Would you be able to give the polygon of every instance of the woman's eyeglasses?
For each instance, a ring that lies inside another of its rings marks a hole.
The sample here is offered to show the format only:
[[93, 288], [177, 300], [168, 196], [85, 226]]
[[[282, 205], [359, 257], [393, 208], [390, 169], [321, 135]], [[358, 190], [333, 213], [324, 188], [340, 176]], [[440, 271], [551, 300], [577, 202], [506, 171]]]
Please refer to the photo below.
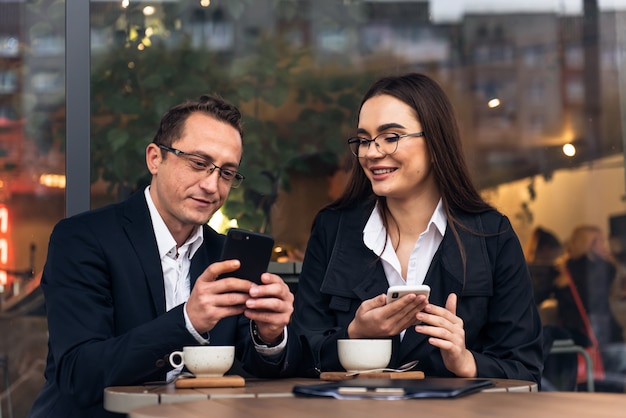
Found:
[[348, 143], [351, 151], [356, 157], [361, 158], [365, 157], [371, 143], [374, 143], [378, 152], [384, 156], [392, 154], [397, 151], [399, 140], [406, 137], [420, 137], [424, 136], [424, 131], [421, 132], [405, 134], [389, 133], [382, 133], [371, 139], [369, 139], [357, 136], [349, 138]]

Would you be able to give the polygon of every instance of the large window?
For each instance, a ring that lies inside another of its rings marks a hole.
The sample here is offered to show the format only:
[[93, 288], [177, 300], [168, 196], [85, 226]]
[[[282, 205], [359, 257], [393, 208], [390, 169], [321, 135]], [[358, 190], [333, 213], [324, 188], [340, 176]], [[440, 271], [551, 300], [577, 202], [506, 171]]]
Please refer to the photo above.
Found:
[[[241, 188], [234, 190], [214, 225], [221, 229], [233, 218], [242, 227], [270, 232], [283, 249], [280, 260], [300, 261], [314, 214], [342, 191], [352, 159], [344, 141], [354, 130], [359, 101], [369, 83], [382, 73], [425, 72], [441, 84], [455, 105], [472, 174], [487, 199], [508, 216], [525, 246], [538, 226], [549, 229], [563, 244], [577, 224], [598, 225], [619, 262], [626, 239], [621, 217], [626, 214], [623, 145], [626, 135], [626, 1], [524, 1], [522, 6], [496, 0], [478, 2], [365, 0], [91, 0], [84, 13], [61, 0], [0, 0], [0, 334], [0, 352], [9, 356], [11, 382], [31, 375], [30, 383], [13, 387], [14, 417], [25, 415], [42, 382], [41, 366], [45, 352], [45, 319], [36, 286], [45, 260], [48, 237], [54, 224], [65, 215], [119, 201], [149, 182], [143, 155], [163, 112], [176, 102], [213, 91], [238, 104], [244, 113], [246, 136], [242, 171], [247, 177]], [[612, 292], [616, 318], [626, 327], [625, 287]], [[90, 47], [65, 49], [72, 41], [89, 39]], [[66, 66], [74, 57], [91, 67]], [[33, 328], [41, 331], [33, 344]]]

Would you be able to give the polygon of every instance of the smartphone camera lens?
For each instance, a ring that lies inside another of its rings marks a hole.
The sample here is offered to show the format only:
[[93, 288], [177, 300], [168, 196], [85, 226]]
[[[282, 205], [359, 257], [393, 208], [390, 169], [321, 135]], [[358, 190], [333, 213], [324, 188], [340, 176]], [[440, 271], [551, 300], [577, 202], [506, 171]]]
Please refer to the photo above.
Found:
[[397, 292], [393, 292], [392, 294], [392, 298], [395, 299], [399, 297], [399, 293]]

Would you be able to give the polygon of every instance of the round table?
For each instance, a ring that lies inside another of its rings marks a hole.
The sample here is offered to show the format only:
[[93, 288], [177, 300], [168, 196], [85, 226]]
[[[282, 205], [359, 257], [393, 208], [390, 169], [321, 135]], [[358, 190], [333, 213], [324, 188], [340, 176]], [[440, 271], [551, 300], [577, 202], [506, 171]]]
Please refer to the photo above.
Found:
[[[127, 413], [143, 406], [184, 402], [199, 400], [237, 398], [235, 399], [254, 398], [293, 398], [292, 387], [297, 384], [318, 384], [324, 382], [317, 379], [277, 379], [273, 380], [259, 379], [246, 379], [245, 387], [227, 388], [209, 388], [177, 389], [173, 383], [166, 385], [124, 386], [109, 387], [104, 390], [104, 408], [110, 412]], [[489, 379], [494, 382], [494, 386], [482, 392], [535, 392], [539, 390], [536, 383], [527, 381], [503, 379]]]

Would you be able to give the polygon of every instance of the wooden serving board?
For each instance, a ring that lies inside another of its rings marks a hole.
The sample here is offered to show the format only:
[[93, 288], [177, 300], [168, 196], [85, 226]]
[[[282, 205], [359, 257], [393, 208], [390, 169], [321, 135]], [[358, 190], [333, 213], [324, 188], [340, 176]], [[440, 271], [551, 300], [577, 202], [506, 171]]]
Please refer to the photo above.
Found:
[[235, 375], [226, 375], [228, 376], [214, 377], [199, 377], [183, 378], [176, 380], [175, 385], [176, 388], [207, 388], [230, 387], [241, 387], [245, 386], [245, 380], [243, 377]]
[[365, 373], [351, 376], [347, 376], [347, 372], [323, 372], [319, 375], [321, 380], [336, 381], [348, 380], [358, 378], [397, 379], [423, 379], [425, 376], [423, 371], [408, 371], [406, 372], [379, 372]]

